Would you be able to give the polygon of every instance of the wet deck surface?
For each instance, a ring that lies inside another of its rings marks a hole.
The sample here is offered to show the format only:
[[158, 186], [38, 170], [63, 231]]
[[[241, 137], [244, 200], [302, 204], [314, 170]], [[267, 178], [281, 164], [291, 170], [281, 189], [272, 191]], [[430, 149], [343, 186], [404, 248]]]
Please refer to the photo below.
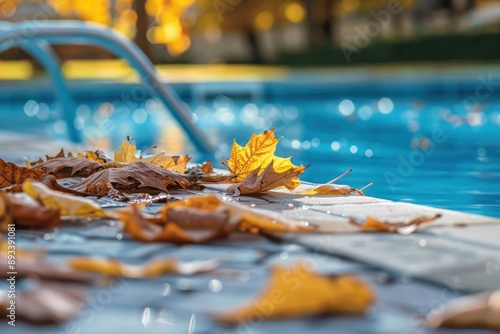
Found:
[[[153, 259], [173, 256], [182, 261], [217, 259], [223, 262], [223, 266], [213, 272], [193, 276], [165, 275], [152, 279], [121, 279], [110, 286], [90, 288], [91, 299], [85, 311], [72, 322], [57, 326], [32, 327], [18, 322], [14, 329], [0, 321], [0, 333], [269, 333], [434, 333], [424, 329], [422, 317], [431, 310], [460, 295], [473, 291], [500, 288], [500, 221], [491, 218], [357, 196], [340, 197], [324, 196], [314, 198], [277, 192], [261, 197], [240, 197], [238, 203], [295, 219], [298, 224], [316, 224], [328, 234], [293, 236], [282, 236], [283, 243], [272, 242], [259, 236], [236, 234], [228, 240], [201, 245], [175, 246], [163, 243], [142, 244], [127, 237], [113, 221], [74, 221], [63, 224], [55, 231], [18, 231], [16, 238], [20, 248], [46, 248], [49, 260], [62, 263], [72, 257], [80, 255], [119, 259], [129, 264], [141, 264]], [[318, 272], [326, 274], [354, 273], [375, 286], [378, 301], [365, 316], [334, 316], [299, 318], [288, 320], [256, 321], [238, 326], [225, 326], [212, 321], [209, 314], [217, 311], [228, 310], [252, 300], [264, 288], [272, 264], [290, 264], [307, 260]], [[362, 218], [368, 215], [394, 220], [437, 212], [443, 213], [443, 218], [411, 236], [352, 233], [352, 228], [347, 222], [347, 216]], [[154, 212], [162, 205], [154, 204], [147, 211]], [[99, 200], [105, 206], [116, 204], [106, 200]], [[450, 330], [442, 330], [435, 333], [457, 333]], [[476, 329], [458, 333], [480, 333]], [[223, 194], [214, 189], [204, 192]]]

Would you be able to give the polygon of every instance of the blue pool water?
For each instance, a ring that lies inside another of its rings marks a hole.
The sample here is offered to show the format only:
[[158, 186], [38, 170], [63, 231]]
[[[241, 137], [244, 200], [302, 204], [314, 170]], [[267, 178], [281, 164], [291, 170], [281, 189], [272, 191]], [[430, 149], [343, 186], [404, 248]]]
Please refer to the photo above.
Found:
[[[223, 92], [199, 99], [178, 88], [181, 94], [194, 112], [193, 118], [218, 148], [217, 160], [226, 160], [234, 138], [242, 145], [254, 132], [276, 127], [278, 136], [282, 137], [277, 153], [281, 156], [291, 156], [295, 164], [310, 165], [302, 178], [308, 181], [322, 183], [332, 179], [350, 168], [354, 171], [340, 182], [359, 188], [373, 181], [375, 185], [366, 191], [367, 195], [394, 200], [422, 204], [468, 212], [500, 217], [500, 100], [493, 98], [473, 105], [460, 98], [428, 95], [417, 98], [409, 94], [395, 94], [389, 90], [368, 94], [347, 92], [327, 94], [317, 94], [304, 88], [303, 94], [265, 94], [261, 96], [232, 96]], [[140, 148], [145, 149], [162, 138], [178, 151], [192, 151], [168, 117], [157, 100], [147, 98], [131, 108], [113, 97], [100, 98], [85, 96], [81, 100], [82, 105], [77, 109], [75, 124], [86, 138], [101, 136], [108, 138], [114, 149], [125, 135], [134, 136]], [[17, 100], [2, 104], [1, 129], [44, 133], [54, 137], [64, 138], [67, 134], [67, 126], [53, 101], [42, 97], [23, 101]]]
[[[359, 188], [373, 181], [375, 185], [366, 191], [366, 195], [500, 217], [500, 109], [485, 110], [477, 114], [450, 110], [453, 101], [417, 101], [405, 98], [383, 98], [379, 99], [357, 99], [270, 101], [258, 104], [246, 103], [229, 103], [236, 116], [229, 116], [217, 106], [208, 112], [204, 107], [196, 109], [200, 125], [218, 137], [219, 142], [230, 143], [233, 137], [243, 144], [254, 130], [259, 131], [275, 126], [278, 135], [283, 137], [279, 146], [278, 153], [283, 156], [292, 156], [295, 164], [310, 165], [303, 179], [314, 182], [327, 182], [351, 167], [354, 171], [340, 182]], [[234, 117], [234, 121], [224, 127], [220, 125], [221, 119]], [[220, 156], [227, 156], [228, 145], [222, 145], [226, 153]]]

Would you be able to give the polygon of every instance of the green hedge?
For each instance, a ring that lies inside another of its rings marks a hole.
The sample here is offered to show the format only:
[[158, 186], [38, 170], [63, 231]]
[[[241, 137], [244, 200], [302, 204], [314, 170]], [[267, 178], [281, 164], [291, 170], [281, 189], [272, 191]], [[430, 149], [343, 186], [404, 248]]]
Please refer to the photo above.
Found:
[[[500, 60], [500, 33], [483, 33], [479, 34], [426, 35], [407, 40], [377, 40], [363, 48], [359, 48], [359, 53], [351, 53], [351, 64], [373, 64], [391, 62], [412, 62], [427, 61], [431, 62], [452, 61], [485, 61], [492, 62]], [[340, 45], [326, 45], [322, 46], [314, 46], [302, 53], [283, 53], [275, 63], [284, 65], [297, 66], [318, 66], [333, 65], [340, 66], [349, 64]]]

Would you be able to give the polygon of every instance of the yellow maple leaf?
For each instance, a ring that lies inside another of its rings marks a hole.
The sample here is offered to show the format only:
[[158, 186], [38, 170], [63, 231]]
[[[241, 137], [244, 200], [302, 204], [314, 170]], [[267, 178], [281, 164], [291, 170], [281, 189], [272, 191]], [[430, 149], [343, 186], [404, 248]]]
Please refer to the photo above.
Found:
[[284, 318], [325, 314], [344, 313], [362, 313], [374, 302], [375, 298], [373, 290], [369, 285], [350, 275], [343, 275], [331, 277], [317, 274], [304, 264], [298, 264], [291, 268], [277, 266], [272, 269], [271, 276], [268, 284], [262, 293], [252, 302], [235, 310], [215, 315], [215, 319], [223, 323], [234, 324], [259, 318], [266, 319]]
[[190, 159], [188, 155], [180, 156], [169, 156], [162, 152], [147, 158], [136, 157], [135, 153], [136, 151], [136, 147], [135, 143], [130, 143], [125, 139], [123, 139], [122, 145], [119, 146], [119, 151], [114, 151], [114, 161], [122, 163], [130, 163], [140, 161], [148, 163], [173, 171], [183, 174], [185, 173], [185, 170]]
[[259, 134], [254, 133], [245, 146], [241, 146], [235, 140], [233, 143], [230, 158], [227, 162], [227, 166], [234, 177], [233, 181], [236, 183], [242, 181], [256, 169], [267, 166], [273, 159], [274, 155], [279, 139], [274, 137], [275, 129], [271, 129]]
[[[227, 166], [233, 176], [229, 182], [240, 183], [249, 177], [252, 173], [256, 172], [257, 176], [261, 176], [264, 172], [269, 171], [268, 167], [271, 163], [273, 171], [280, 174], [292, 171], [301, 171], [296, 174], [301, 174], [306, 167], [293, 165], [290, 158], [286, 158], [278, 157], [274, 155], [277, 145], [280, 139], [275, 137], [275, 129], [271, 129], [259, 134], [254, 133], [245, 146], [241, 146], [235, 140], [233, 143], [230, 158], [225, 165]], [[286, 181], [282, 184], [278, 184], [274, 187], [284, 186], [290, 189], [295, 189], [300, 182], [298, 178], [282, 178]]]

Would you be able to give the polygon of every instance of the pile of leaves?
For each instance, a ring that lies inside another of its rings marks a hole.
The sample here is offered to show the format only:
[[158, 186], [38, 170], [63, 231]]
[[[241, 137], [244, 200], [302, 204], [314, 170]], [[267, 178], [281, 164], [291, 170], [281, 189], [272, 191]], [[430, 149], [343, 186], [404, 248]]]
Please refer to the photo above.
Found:
[[[157, 216], [145, 216], [139, 210], [149, 203], [173, 199], [167, 193], [172, 190], [186, 192], [198, 190], [215, 184], [222, 185], [226, 192], [232, 196], [261, 194], [278, 188], [287, 189], [295, 194], [312, 195], [364, 196], [363, 190], [335, 183], [349, 173], [351, 169], [326, 184], [297, 188], [301, 182], [299, 178], [309, 166], [295, 166], [290, 159], [274, 155], [280, 139], [275, 137], [275, 129], [258, 134], [253, 134], [244, 147], [234, 141], [229, 159], [221, 164], [228, 170], [216, 172], [210, 160], [200, 165], [188, 167], [189, 156], [170, 156], [162, 152], [146, 157], [136, 155], [136, 146], [131, 139], [124, 139], [112, 158], [103, 151], [99, 150], [73, 154], [61, 151], [55, 156], [26, 163], [24, 167], [0, 159], [0, 189], [5, 190], [0, 195], [0, 229], [13, 221], [20, 227], [49, 228], [57, 225], [62, 218], [79, 216], [101, 218], [117, 218], [123, 222], [124, 231], [140, 241], [163, 241], [181, 244], [186, 243], [203, 242], [226, 237], [235, 231], [266, 234], [275, 232], [308, 231], [313, 228], [300, 228], [284, 218], [276, 220], [242, 206], [234, 206], [217, 198], [208, 196], [190, 197], [178, 203], [168, 203]], [[352, 223], [360, 226], [360, 230], [389, 232], [414, 231], [421, 223], [433, 221], [437, 217], [418, 217], [407, 223], [386, 223], [370, 218], [364, 223], [351, 219]], [[104, 210], [87, 196], [103, 197], [108, 196], [119, 201], [128, 201], [131, 205], [119, 211]], [[70, 186], [59, 183], [63, 179], [73, 180]]]
[[[170, 189], [198, 190], [205, 185], [216, 183], [228, 184], [227, 193], [235, 195], [243, 195], [263, 193], [273, 189], [282, 187], [293, 191], [300, 183], [299, 177], [308, 167], [294, 165], [290, 158], [276, 157], [275, 152], [279, 139], [275, 137], [275, 130], [271, 129], [260, 134], [254, 134], [244, 147], [234, 141], [229, 160], [222, 163], [229, 171], [220, 173], [214, 172], [211, 161], [207, 161], [203, 165], [192, 168], [186, 168], [190, 159], [187, 155], [181, 156], [169, 156], [162, 152], [148, 157], [136, 156], [136, 145], [125, 139], [118, 151], [114, 151], [114, 158], [109, 157], [105, 152], [99, 150], [67, 155], [62, 151], [54, 157], [46, 156], [46, 160], [40, 159], [35, 162], [28, 162], [25, 168], [0, 159], [0, 188], [6, 188], [18, 192], [23, 182], [29, 179], [42, 182], [52, 189], [80, 196], [104, 196], [121, 192], [144, 192], [151, 193], [166, 192]], [[307, 189], [307, 194], [333, 194], [344, 195], [354, 193], [363, 195], [362, 191], [346, 186], [335, 186], [331, 183]], [[69, 187], [61, 186], [56, 180], [78, 177], [84, 179]]]

